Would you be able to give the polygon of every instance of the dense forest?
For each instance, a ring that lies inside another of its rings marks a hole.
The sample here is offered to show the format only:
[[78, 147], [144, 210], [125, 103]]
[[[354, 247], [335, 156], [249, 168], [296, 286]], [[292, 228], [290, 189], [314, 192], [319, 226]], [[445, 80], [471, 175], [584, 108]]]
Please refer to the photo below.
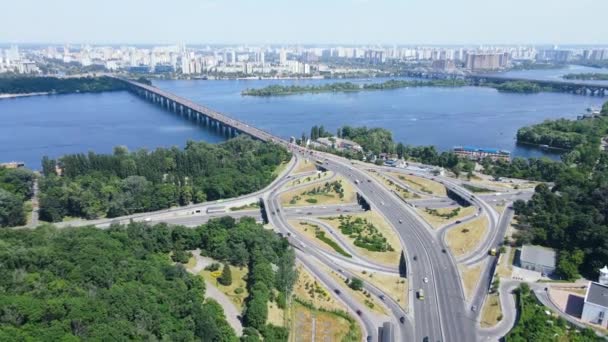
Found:
[[0, 93], [17, 94], [44, 92], [60, 94], [82, 92], [96, 92], [126, 90], [126, 84], [123, 82], [114, 78], [104, 76], [100, 77], [74, 77], [68, 78], [46, 77], [26, 77], [19, 76], [15, 77], [4, 77], [0, 78]]
[[[601, 150], [599, 139], [591, 133], [592, 137], [586, 137], [583, 142], [562, 156], [562, 161], [534, 160], [524, 161], [518, 158], [509, 164], [505, 163], [485, 164], [486, 171], [498, 176], [516, 177], [553, 182], [553, 187], [545, 184], [538, 185], [532, 198], [529, 202], [517, 201], [514, 205], [520, 228], [517, 237], [518, 243], [534, 243], [556, 248], [558, 252], [557, 270], [561, 277], [569, 279], [576, 278], [579, 273], [591, 278], [596, 278], [597, 272], [608, 260], [608, 153]], [[608, 107], [604, 104], [603, 115], [608, 114]]]
[[595, 143], [608, 133], [608, 116], [601, 116], [593, 118], [587, 118], [580, 120], [570, 120], [564, 119], [552, 120], [548, 120], [542, 123], [521, 128], [517, 131], [517, 142], [536, 145], [547, 145], [552, 147], [570, 150], [582, 144]]
[[266, 87], [257, 89], [246, 89], [241, 94], [245, 96], [276, 96], [309, 93], [336, 92], [351, 92], [371, 90], [385, 90], [412, 87], [461, 87], [467, 84], [465, 80], [451, 79], [449, 80], [390, 80], [379, 83], [372, 83], [359, 85], [351, 82], [340, 82], [317, 85], [310, 85], [302, 86], [292, 85], [288, 86], [276, 85], [270, 85]]
[[[274, 177], [273, 173], [279, 164], [289, 159], [289, 152], [277, 145], [264, 143], [242, 136], [217, 145], [190, 141], [183, 150], [176, 147], [167, 149], [161, 148], [151, 152], [144, 150], [129, 153], [124, 147], [117, 147], [111, 155], [88, 153], [62, 156], [58, 161], [43, 158], [42, 164], [45, 177], [40, 182], [40, 219], [55, 222], [67, 216], [87, 218], [113, 217], [168, 208], [174, 206], [233, 197], [257, 191], [270, 183]], [[55, 175], [57, 164], [62, 175]]]
[[535, 83], [531, 82], [523, 81], [514, 81], [510, 82], [507, 82], [499, 84], [492, 85], [490, 86], [496, 88], [499, 92], [522, 93], [526, 94], [531, 93], [537, 93], [543, 91], [551, 91], [551, 88], [544, 88]]
[[26, 207], [25, 202], [32, 197], [33, 185], [35, 177], [33, 172], [24, 168], [12, 169], [4, 168], [0, 167], [0, 227], [5, 227], [18, 226], [26, 224]]
[[211, 299], [204, 299], [205, 285], [201, 277], [189, 275], [181, 264], [173, 264], [169, 255], [177, 261], [185, 262], [189, 259], [179, 260], [185, 251], [200, 248], [201, 254], [235, 265], [249, 264], [251, 272], [246, 279], [251, 289], [244, 316], [244, 341], [259, 341], [259, 334], [265, 337], [265, 341], [286, 341], [287, 333], [285, 329], [266, 324], [266, 300], [283, 300], [289, 295], [295, 279], [294, 254], [286, 241], [249, 218], [237, 222], [226, 216], [193, 229], [177, 226], [157, 225], [152, 227], [142, 223], [134, 223], [124, 226], [115, 225], [106, 231], [90, 227], [57, 230], [51, 226], [41, 226], [34, 230], [0, 230], [0, 274], [0, 290], [3, 294], [0, 299], [0, 341], [30, 340], [34, 341], [97, 340], [238, 341], [235, 333], [227, 323], [221, 306]]

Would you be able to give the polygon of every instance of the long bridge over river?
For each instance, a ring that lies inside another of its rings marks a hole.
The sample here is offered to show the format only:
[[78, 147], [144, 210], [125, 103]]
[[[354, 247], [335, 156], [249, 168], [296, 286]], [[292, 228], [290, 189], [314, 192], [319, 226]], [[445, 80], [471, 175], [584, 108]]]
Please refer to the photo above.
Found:
[[130, 91], [149, 101], [159, 105], [188, 119], [196, 122], [218, 132], [220, 134], [229, 137], [234, 137], [241, 134], [245, 134], [262, 141], [270, 142], [285, 143], [282, 139], [260, 129], [230, 117], [211, 109], [153, 86], [122, 78], [118, 78], [123, 82], [127, 83]]

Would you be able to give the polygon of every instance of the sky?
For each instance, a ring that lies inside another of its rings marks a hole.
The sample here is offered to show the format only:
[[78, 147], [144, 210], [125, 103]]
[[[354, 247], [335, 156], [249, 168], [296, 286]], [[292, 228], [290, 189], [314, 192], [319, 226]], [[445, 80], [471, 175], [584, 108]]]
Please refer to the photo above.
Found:
[[608, 44], [608, 0], [299, 0], [25, 0], [4, 0], [0, 8], [0, 42], [10, 43], [171, 44], [177, 43], [198, 44], [492, 44]]

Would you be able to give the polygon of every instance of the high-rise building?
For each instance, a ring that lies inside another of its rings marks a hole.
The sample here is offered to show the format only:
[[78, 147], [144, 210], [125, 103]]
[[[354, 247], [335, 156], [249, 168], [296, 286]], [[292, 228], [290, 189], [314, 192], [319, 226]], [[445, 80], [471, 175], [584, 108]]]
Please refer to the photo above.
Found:
[[236, 64], [236, 53], [233, 49], [231, 52], [231, 64], [234, 65]]
[[262, 63], [262, 66], [265, 62], [265, 56], [264, 51], [260, 51], [259, 56], [259, 61], [261, 65]]
[[509, 53], [467, 53], [466, 58], [466, 68], [473, 71], [478, 70], [494, 70], [506, 67], [509, 62]]
[[283, 49], [281, 49], [279, 55], [279, 59], [280, 65], [286, 65], [287, 63], [287, 54], [285, 50]]

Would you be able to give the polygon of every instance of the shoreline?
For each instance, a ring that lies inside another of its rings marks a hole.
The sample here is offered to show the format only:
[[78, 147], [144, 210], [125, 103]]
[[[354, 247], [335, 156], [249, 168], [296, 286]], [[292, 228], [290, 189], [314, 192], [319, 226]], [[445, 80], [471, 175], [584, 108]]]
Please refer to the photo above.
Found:
[[16, 94], [12, 94], [6, 93], [8, 94], [0, 94], [0, 100], [5, 99], [9, 99], [23, 97], [25, 97], [38, 96], [51, 94], [48, 92], [35, 92], [37, 93], [32, 93]]

